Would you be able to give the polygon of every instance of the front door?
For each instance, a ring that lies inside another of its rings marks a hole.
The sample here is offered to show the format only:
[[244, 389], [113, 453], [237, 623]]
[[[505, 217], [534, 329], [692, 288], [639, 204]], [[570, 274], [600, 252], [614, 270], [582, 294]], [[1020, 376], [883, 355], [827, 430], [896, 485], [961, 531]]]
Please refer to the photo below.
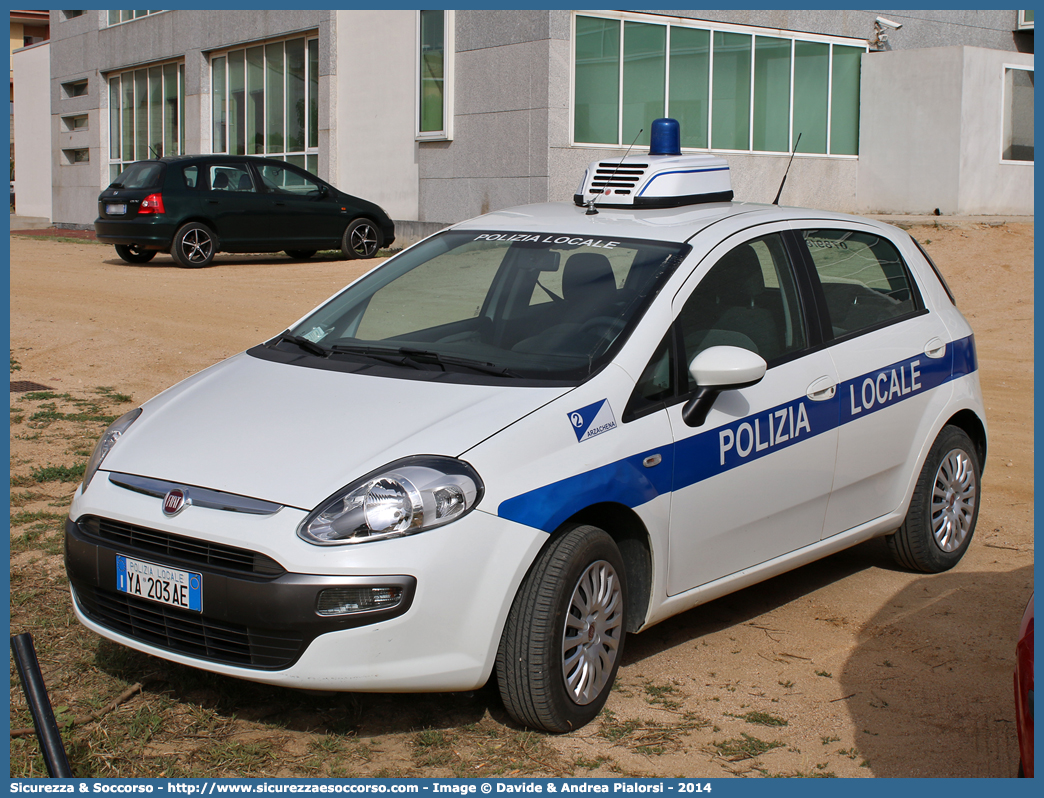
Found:
[[[794, 271], [780, 232], [741, 240], [732, 238], [708, 256], [709, 272], [702, 266], [675, 299], [676, 337], [683, 364], [689, 364], [700, 351], [715, 345], [738, 346], [758, 353], [769, 365], [763, 380], [753, 386], [720, 394], [701, 427], [688, 427], [682, 417], [682, 403], [667, 409], [675, 440], [675, 468], [671, 510], [668, 594], [673, 595], [770, 560], [820, 540], [830, 490], [836, 453], [838, 401], [835, 368], [828, 352], [811, 347], [811, 333], [797, 288]], [[697, 387], [689, 375], [689, 391]]]

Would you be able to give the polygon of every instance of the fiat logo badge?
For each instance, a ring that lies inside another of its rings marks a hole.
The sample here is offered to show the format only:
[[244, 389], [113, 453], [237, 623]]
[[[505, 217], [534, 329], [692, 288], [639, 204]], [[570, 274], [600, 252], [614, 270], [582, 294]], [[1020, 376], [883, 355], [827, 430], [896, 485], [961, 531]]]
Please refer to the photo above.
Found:
[[165, 496], [163, 502], [163, 513], [169, 517], [177, 514], [191, 503], [190, 502], [186, 492], [180, 489], [171, 489]]

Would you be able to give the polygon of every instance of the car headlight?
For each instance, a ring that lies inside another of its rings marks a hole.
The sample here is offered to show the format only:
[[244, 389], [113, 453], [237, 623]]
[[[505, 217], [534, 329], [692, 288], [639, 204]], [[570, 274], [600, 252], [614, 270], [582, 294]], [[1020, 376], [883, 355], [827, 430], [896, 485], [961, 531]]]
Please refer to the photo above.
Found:
[[483, 485], [475, 469], [463, 461], [444, 456], [417, 456], [394, 462], [344, 487], [317, 507], [298, 528], [298, 535], [307, 542], [318, 545], [335, 545], [352, 544], [405, 536], [432, 529], [460, 518], [476, 506], [483, 494]]
[[105, 458], [120, 437], [142, 413], [142, 408], [137, 408], [120, 417], [108, 427], [99, 440], [94, 449], [86, 466], [81, 489], [85, 491]]

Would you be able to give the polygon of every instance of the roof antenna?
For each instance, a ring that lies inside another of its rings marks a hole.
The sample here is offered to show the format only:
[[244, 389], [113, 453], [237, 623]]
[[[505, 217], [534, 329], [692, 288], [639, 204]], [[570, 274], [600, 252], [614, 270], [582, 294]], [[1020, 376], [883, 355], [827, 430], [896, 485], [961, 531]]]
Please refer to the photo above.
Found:
[[801, 138], [801, 133], [799, 132], [797, 139], [795, 142], [793, 151], [792, 151], [788, 165], [776, 196], [772, 203], [772, 205], [778, 206], [779, 201], [788, 173]]
[[[638, 132], [622, 158], [620, 160], [616, 167], [609, 177], [606, 182], [606, 187], [611, 182], [631, 150], [644, 130], [642, 127]], [[598, 212], [594, 205], [598, 195], [594, 195], [586, 204], [586, 211], [585, 215], [596, 215]]]

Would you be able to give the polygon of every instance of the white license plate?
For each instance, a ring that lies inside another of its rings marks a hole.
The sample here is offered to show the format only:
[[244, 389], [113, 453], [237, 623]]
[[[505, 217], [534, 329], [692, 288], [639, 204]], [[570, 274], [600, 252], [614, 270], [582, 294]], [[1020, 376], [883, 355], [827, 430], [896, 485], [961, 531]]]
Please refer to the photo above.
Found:
[[105, 207], [107, 214], [114, 215], [125, 215], [127, 212], [127, 203], [107, 203]]
[[116, 560], [117, 570], [117, 591], [179, 608], [198, 612], [202, 612], [202, 599], [201, 574], [177, 569], [131, 558], [117, 554]]

